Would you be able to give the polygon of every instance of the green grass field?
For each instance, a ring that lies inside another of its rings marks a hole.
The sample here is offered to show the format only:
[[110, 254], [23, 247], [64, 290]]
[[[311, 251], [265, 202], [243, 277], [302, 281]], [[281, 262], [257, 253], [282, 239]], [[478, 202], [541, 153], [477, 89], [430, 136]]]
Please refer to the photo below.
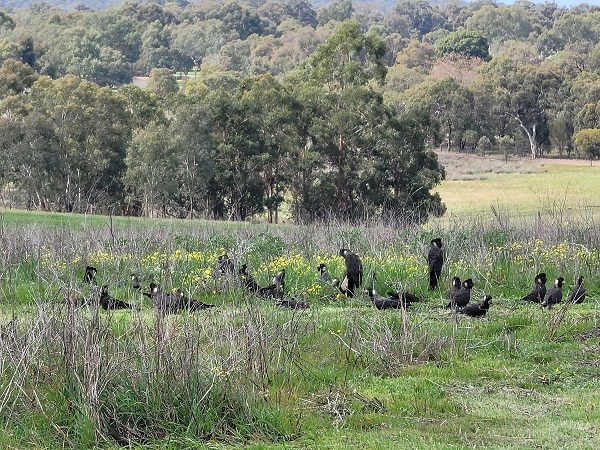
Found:
[[[514, 164], [505, 172], [469, 161], [469, 174], [447, 164], [454, 180], [445, 182], [438, 188], [452, 215], [415, 229], [373, 223], [369, 227], [237, 224], [179, 220], [156, 220], [2, 211], [0, 223], [0, 449], [93, 448], [178, 449], [183, 448], [318, 449], [530, 449], [600, 449], [600, 224], [591, 209], [582, 209], [576, 217], [566, 212], [573, 202], [593, 204], [599, 200], [582, 187], [598, 190], [596, 167], [546, 165], [532, 170], [529, 163]], [[422, 298], [407, 310], [377, 311], [364, 292], [350, 300], [317, 279], [316, 265], [324, 261], [334, 276], [342, 276], [343, 262], [336, 252], [348, 246], [361, 255], [365, 268], [365, 286], [373, 284], [380, 291], [407, 289]], [[214, 277], [217, 257], [225, 252], [248, 268], [262, 286], [280, 269], [286, 268], [286, 291], [309, 302], [310, 310], [292, 311], [248, 293], [234, 280]], [[584, 275], [589, 295], [583, 305], [562, 304], [550, 309], [520, 301], [539, 271], [566, 278], [565, 297], [577, 275]], [[138, 274], [144, 285], [156, 280], [168, 290], [178, 287], [215, 308], [163, 317], [130, 284], [130, 274]], [[494, 302], [488, 316], [477, 320], [445, 310], [446, 290], [453, 275], [474, 278], [473, 302], [490, 293]], [[92, 305], [74, 309], [60, 302], [67, 296], [95, 299], [98, 291], [81, 282], [86, 264], [98, 267], [98, 284], [109, 284], [111, 294], [134, 305], [132, 310], [106, 312]], [[446, 255], [441, 289], [428, 292], [425, 256], [432, 236], [442, 236]], [[546, 199], [562, 199], [541, 209], [521, 192], [546, 186]]]
[[525, 160], [505, 162], [499, 159], [493, 160], [454, 154], [440, 153], [440, 160], [447, 170], [447, 180], [435, 189], [440, 195], [447, 206], [449, 215], [460, 214], [470, 216], [481, 215], [488, 216], [492, 214], [491, 206], [501, 210], [509, 210], [515, 216], [531, 216], [559, 209], [574, 215], [588, 215], [600, 211], [600, 165], [597, 161], [592, 167], [586, 160], [573, 161], [547, 160], [539, 161]]

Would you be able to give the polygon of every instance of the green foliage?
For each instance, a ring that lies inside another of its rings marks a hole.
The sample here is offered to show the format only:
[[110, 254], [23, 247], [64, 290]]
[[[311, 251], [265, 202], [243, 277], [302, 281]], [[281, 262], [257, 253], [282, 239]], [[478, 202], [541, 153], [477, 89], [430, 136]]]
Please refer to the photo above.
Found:
[[467, 18], [466, 25], [468, 30], [476, 31], [485, 35], [490, 42], [503, 42], [511, 40], [527, 39], [533, 30], [533, 25], [527, 10], [521, 5], [484, 5], [479, 9], [474, 11], [471, 17]]
[[380, 81], [385, 77], [386, 70], [381, 60], [385, 51], [385, 46], [382, 39], [376, 35], [365, 35], [361, 33], [358, 21], [348, 20], [339, 25], [333, 35], [324, 43], [320, 45], [306, 63], [306, 71], [310, 81], [324, 85], [335, 91], [343, 90], [347, 87], [365, 85], [369, 80]]
[[147, 25], [141, 37], [142, 40], [139, 59], [134, 63], [134, 69], [139, 72], [147, 75], [151, 74], [152, 69], [168, 69], [176, 71], [187, 71], [192, 65], [190, 59], [185, 59], [181, 53], [175, 49], [171, 50], [170, 45], [171, 37], [169, 29], [157, 20]]
[[267, 232], [261, 233], [249, 241], [249, 253], [254, 253], [259, 260], [270, 259], [281, 255], [285, 248], [285, 241], [280, 237]]
[[10, 30], [14, 29], [16, 25], [14, 19], [7, 14], [3, 11], [0, 11], [0, 29]]
[[[435, 129], [433, 124], [427, 124], [433, 129], [431, 137], [435, 139], [435, 132], [445, 132], [447, 139], [447, 148], [450, 149], [455, 140], [459, 141], [458, 137], [468, 130], [471, 125], [470, 119], [475, 103], [472, 92], [462, 86], [452, 78], [448, 77], [441, 80], [431, 80], [415, 86], [403, 94], [409, 110], [422, 111], [428, 111], [442, 130]], [[428, 121], [427, 117], [422, 120]]]
[[595, 129], [600, 128], [600, 101], [596, 103], [589, 103], [585, 104], [577, 114], [576, 120], [575, 122], [577, 126], [578, 130], [587, 129]]
[[153, 68], [150, 73], [149, 82], [147, 87], [148, 91], [156, 95], [158, 99], [164, 100], [171, 95], [177, 93], [179, 89], [177, 82], [171, 70], [160, 68]]
[[138, 87], [131, 85], [119, 89], [118, 96], [124, 101], [126, 110], [131, 121], [132, 130], [139, 130], [149, 125], [164, 122], [164, 110], [160, 108], [158, 101], [155, 95]]
[[256, 158], [263, 145], [264, 136], [258, 132], [256, 120], [247, 120], [248, 114], [255, 106], [245, 98], [243, 86], [231, 93], [220, 91], [213, 94], [207, 99], [212, 121], [210, 125], [214, 136], [213, 159], [215, 163], [215, 172], [210, 184], [209, 197], [213, 216], [219, 218], [231, 217], [237, 220], [244, 220], [262, 212], [264, 208], [264, 193], [265, 187], [260, 174], [256, 169]]
[[417, 38], [442, 28], [444, 24], [444, 16], [427, 1], [402, 0], [396, 3], [393, 13], [390, 16], [390, 26], [394, 32], [408, 33], [408, 37], [413, 37]]
[[236, 2], [229, 2], [219, 6], [217, 10], [214, 10], [206, 16], [209, 18], [214, 18], [220, 20], [228, 30], [237, 32], [241, 40], [246, 40], [251, 34], [262, 34], [264, 29], [261, 18], [254, 13], [251, 9]]
[[575, 134], [574, 141], [575, 147], [577, 151], [584, 155], [588, 156], [590, 160], [596, 158], [600, 157], [600, 129], [596, 128], [591, 129], [583, 129], [579, 131]]
[[495, 109], [497, 114], [510, 118], [525, 134], [529, 140], [531, 156], [533, 158], [540, 156], [541, 145], [547, 142], [549, 138], [547, 123], [548, 115], [558, 94], [563, 78], [560, 74], [551, 68], [527, 64], [514, 68], [511, 60], [507, 58], [493, 59], [480, 73], [483, 88], [495, 101], [490, 107]]
[[489, 59], [489, 54], [488, 50], [489, 46], [487, 39], [481, 33], [470, 31], [456, 31], [440, 38], [435, 44], [436, 54], [440, 57], [454, 53], [476, 58]]
[[132, 64], [126, 60], [122, 52], [108, 45], [101, 45], [96, 34], [82, 27], [73, 27], [63, 33], [62, 40], [45, 55], [45, 61], [48, 67], [44, 70], [56, 77], [71, 74], [86, 80], [97, 83], [103, 86], [121, 85], [129, 83], [133, 74]]
[[125, 176], [126, 188], [132, 193], [127, 201], [134, 204], [129, 209], [135, 208], [135, 204], [139, 203], [139, 207], [143, 215], [151, 217], [161, 213], [157, 212], [167, 207], [169, 200], [177, 191], [176, 179], [171, 175], [177, 164], [173, 150], [173, 137], [166, 131], [167, 127], [162, 124], [151, 128], [142, 129], [133, 137], [126, 161], [128, 167]]
[[333, 20], [339, 22], [345, 21], [351, 18], [354, 11], [354, 8], [350, 0], [334, 0], [328, 5], [326, 5], [319, 9], [317, 16], [319, 25], [324, 25]]
[[[328, 86], [328, 95], [319, 97], [317, 92], [310, 90], [302, 91], [304, 103], [308, 103], [319, 115], [313, 119], [309, 129], [311, 142], [318, 154], [322, 155], [326, 164], [323, 169], [334, 168], [333, 177], [330, 172], [318, 180], [320, 192], [317, 198], [318, 204], [314, 205], [310, 191], [304, 189], [298, 202], [305, 211], [301, 213], [319, 217], [338, 216], [354, 219], [374, 214], [387, 214], [388, 210], [404, 216], [407, 209], [417, 210], [413, 217], [406, 214], [407, 220], [422, 221], [434, 209], [427, 206], [429, 188], [422, 183], [435, 183], [439, 168], [435, 165], [421, 164], [423, 179], [419, 179], [416, 166], [406, 164], [412, 157], [417, 164], [425, 162], [422, 129], [426, 125], [428, 118], [415, 116], [405, 120], [412, 120], [413, 130], [411, 134], [403, 134], [409, 127], [403, 128], [402, 121], [396, 121], [391, 111], [383, 103], [381, 96], [365, 83], [370, 80], [376, 82], [381, 79], [381, 64], [379, 60], [383, 55], [382, 41], [372, 35], [362, 35], [356, 22], [348, 21], [341, 24], [334, 35], [318, 48], [307, 63], [306, 72], [312, 84], [317, 82]], [[425, 189], [424, 197], [419, 197], [419, 189], [412, 190], [407, 186], [412, 182]], [[323, 210], [323, 205], [337, 205], [337, 210]], [[365, 59], [365, 52], [371, 64], [361, 64], [357, 58]], [[316, 161], [310, 158], [305, 163], [315, 165]], [[398, 169], [405, 166], [408, 177]]]
[[12, 95], [17, 95], [30, 88], [36, 80], [38, 76], [30, 66], [13, 59], [4, 60], [0, 69], [0, 100]]
[[140, 48], [142, 43], [140, 30], [136, 21], [130, 17], [125, 16], [119, 13], [118, 9], [110, 9], [99, 12], [85, 16], [85, 22], [89, 30], [89, 33], [94, 35], [94, 39], [102, 45], [113, 49], [121, 53], [127, 62], [132, 64], [139, 58], [140, 52]]
[[395, 61], [396, 65], [400, 65], [409, 68], [413, 68], [422, 72], [427, 72], [435, 62], [435, 51], [433, 45], [411, 39], [407, 45], [396, 56]]
[[124, 168], [124, 158], [129, 129], [123, 103], [107, 89], [100, 88], [96, 85], [73, 76], [68, 76], [55, 81], [41, 77], [33, 84], [29, 93], [24, 95], [29, 103], [29, 108], [3, 120], [12, 132], [6, 137], [11, 144], [11, 151], [8, 155], [10, 177], [21, 187], [28, 197], [28, 204], [44, 209], [71, 210], [84, 211], [90, 204], [102, 203], [119, 198], [122, 193], [122, 175]]

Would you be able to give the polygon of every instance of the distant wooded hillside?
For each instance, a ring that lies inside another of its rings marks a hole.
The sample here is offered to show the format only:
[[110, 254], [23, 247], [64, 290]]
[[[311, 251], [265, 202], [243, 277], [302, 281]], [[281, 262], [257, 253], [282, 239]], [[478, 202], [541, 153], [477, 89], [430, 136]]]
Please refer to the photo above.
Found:
[[[587, 5], [568, 8], [522, 1], [510, 6], [486, 2], [462, 4], [448, 2], [434, 6], [422, 0], [399, 0], [385, 12], [343, 0], [316, 7], [308, 0], [206, 1], [188, 4], [125, 3], [98, 11], [82, 8], [68, 11], [42, 3], [18, 10], [0, 10], [0, 203], [32, 209], [246, 220], [263, 214], [276, 223], [281, 212], [297, 221], [391, 217], [420, 222], [444, 212], [444, 205], [432, 189], [446, 176], [433, 148], [466, 153], [516, 155], [599, 158], [600, 154], [600, 7]], [[144, 88], [131, 83], [143, 76]]]
[[[86, 9], [97, 10], [101, 10], [120, 5], [120, 4], [125, 3], [123, 0], [50, 0], [42, 2], [37, 0], [0, 0], [0, 8], [7, 9], [21, 9], [30, 7], [37, 4], [44, 4], [52, 6], [56, 6], [63, 10], [67, 11], [77, 9], [81, 10]], [[151, 3], [149, 2], [143, 1], [138, 3]], [[163, 2], [154, 2], [157, 3], [165, 3]]]
[[[27, 8], [33, 5], [43, 3], [58, 7], [64, 10], [82, 9], [87, 8], [94, 10], [101, 10], [120, 5], [127, 2], [127, 0], [49, 0], [42, 2], [38, 0], [0, 0], [0, 8], [9, 9]], [[383, 11], [388, 11], [398, 2], [394, 0], [373, 0], [371, 1], [354, 1], [353, 4], [357, 8], [364, 6]], [[554, 3], [560, 7], [572, 7], [580, 4], [595, 5], [600, 5], [600, 0], [590, 0], [586, 1], [570, 0], [533, 0], [529, 3], [537, 4]], [[441, 5], [453, 2], [460, 6], [472, 3], [487, 4], [494, 3], [499, 4], [513, 4], [515, 0], [501, 0], [494, 2], [491, 0], [469, 1], [457, 0], [428, 0], [429, 5]], [[331, 4], [332, 0], [312, 0], [311, 3], [317, 8]], [[172, 2], [182, 6], [197, 3], [201, 3], [201, 0], [180, 0]], [[129, 3], [155, 3], [160, 5], [164, 5], [169, 2], [160, 0], [156, 1], [140, 0], [135, 2], [131, 1]], [[268, 1], [249, 1], [245, 2], [251, 5], [266, 3]]]

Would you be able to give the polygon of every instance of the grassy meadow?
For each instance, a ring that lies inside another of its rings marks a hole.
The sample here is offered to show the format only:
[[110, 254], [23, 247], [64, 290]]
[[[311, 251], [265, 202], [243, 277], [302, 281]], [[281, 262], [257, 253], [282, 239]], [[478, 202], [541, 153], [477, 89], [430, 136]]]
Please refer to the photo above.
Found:
[[[387, 223], [300, 226], [118, 218], [2, 211], [0, 219], [0, 449], [75, 448], [120, 448], [150, 449], [201, 448], [440, 449], [490, 448], [495, 449], [587, 449], [600, 447], [600, 222], [591, 207], [568, 213], [573, 202], [590, 205], [598, 201], [597, 167], [516, 164], [504, 172], [470, 162], [471, 175], [448, 162], [449, 179], [438, 189], [452, 214], [419, 228]], [[380, 293], [405, 289], [422, 297], [406, 310], [376, 311], [365, 292], [351, 299], [341, 296], [331, 285], [318, 281], [316, 267], [323, 261], [334, 277], [343, 275], [343, 259], [336, 254], [341, 247], [351, 248], [363, 258], [366, 286], [374, 285]], [[280, 269], [286, 269], [286, 292], [311, 304], [308, 310], [288, 310], [246, 292], [234, 278], [215, 277], [217, 258], [226, 251], [238, 264], [244, 263], [262, 286]], [[145, 286], [152, 280], [168, 289], [177, 288], [216, 307], [194, 313], [162, 316], [130, 284], [130, 274], [137, 274]], [[584, 275], [589, 297], [581, 305], [560, 304], [550, 309], [518, 300], [531, 290], [535, 274], [544, 271], [550, 281], [561, 274], [565, 279], [565, 298], [578, 274]], [[453, 275], [475, 280], [472, 302], [492, 294], [493, 304], [486, 318], [474, 319], [445, 310], [447, 290]], [[62, 304], [65, 297], [97, 298], [97, 290], [82, 282], [85, 265], [98, 267], [98, 284], [109, 284], [111, 294], [134, 305], [131, 310], [105, 311], [93, 305], [78, 307]], [[443, 239], [446, 257], [441, 288], [429, 292], [425, 256], [432, 237]], [[542, 197], [521, 192], [546, 187]]]
[[525, 159], [504, 161], [500, 158], [486, 158], [445, 152], [441, 152], [437, 155], [447, 171], [447, 180], [436, 188], [448, 208], [449, 215], [458, 214], [465, 216], [490, 215], [492, 206], [498, 210], [509, 212], [514, 216], [533, 216], [539, 213], [555, 214], [559, 213], [571, 216], [588, 216], [600, 210], [600, 164], [596, 161], [593, 166], [586, 160], [559, 160], [545, 159], [537, 160]]

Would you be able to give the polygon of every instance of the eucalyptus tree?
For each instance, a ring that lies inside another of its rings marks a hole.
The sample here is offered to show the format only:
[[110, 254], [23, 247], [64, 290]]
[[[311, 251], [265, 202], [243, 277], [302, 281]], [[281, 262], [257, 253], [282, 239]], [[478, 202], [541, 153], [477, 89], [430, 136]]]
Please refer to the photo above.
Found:
[[331, 211], [333, 206], [330, 202], [335, 197], [335, 188], [331, 181], [330, 175], [326, 169], [327, 163], [320, 150], [315, 144], [315, 140], [311, 131], [313, 121], [318, 111], [319, 98], [324, 94], [319, 86], [303, 83], [302, 74], [296, 72], [294, 75], [288, 76], [284, 82], [289, 88], [296, 101], [297, 107], [293, 124], [294, 134], [297, 138], [296, 144], [290, 148], [286, 167], [289, 181], [290, 209], [293, 219], [298, 223], [308, 223], [328, 215]]
[[239, 39], [239, 34], [234, 30], [228, 30], [220, 19], [209, 19], [201, 20], [194, 18], [185, 21], [177, 25], [170, 28], [173, 41], [171, 47], [179, 51], [183, 56], [191, 61], [195, 70], [199, 69], [204, 58], [208, 55], [217, 55], [222, 46], [229, 42]]
[[[384, 57], [384, 60], [387, 67], [392, 67], [396, 60], [398, 53], [407, 46], [408, 40], [404, 38], [398, 33], [390, 33], [386, 31], [376, 31], [383, 36], [384, 41], [386, 48], [386, 53]], [[378, 28], [384, 27], [383, 25], [379, 24]]]
[[159, 4], [158, 3], [126, 2], [119, 8], [118, 12], [125, 17], [129, 17], [138, 22], [149, 24], [157, 22], [164, 26], [174, 23], [177, 21], [174, 14]]
[[173, 42], [172, 46], [178, 50], [185, 57], [189, 58], [193, 63], [193, 70], [196, 71], [199, 69], [202, 59], [206, 53], [206, 49], [203, 44], [204, 34], [202, 29], [196, 24], [191, 22], [179, 25], [172, 30]]
[[83, 21], [88, 33], [99, 46], [107, 47], [119, 51], [128, 63], [133, 64], [139, 57], [142, 44], [142, 32], [138, 22], [130, 17], [123, 15], [118, 8], [113, 8], [87, 15]]
[[254, 34], [262, 35], [265, 30], [264, 24], [260, 17], [252, 10], [248, 7], [236, 1], [231, 1], [220, 4], [205, 16], [209, 19], [219, 19], [224, 25], [226, 30], [231, 31], [236, 31], [242, 41], [246, 39], [251, 35]]
[[164, 102], [179, 91], [179, 86], [172, 70], [164, 68], [153, 68], [150, 73], [149, 81], [146, 89], [155, 95], [159, 100]]
[[181, 194], [179, 202], [185, 209], [189, 218], [206, 215], [207, 209], [207, 198], [206, 193], [214, 173], [214, 142], [210, 133], [211, 117], [208, 106], [203, 100], [190, 96], [179, 96], [177, 103], [172, 112], [173, 118], [168, 132], [172, 137], [174, 153], [177, 166], [174, 177], [178, 184], [178, 189]]
[[335, 198], [329, 203], [337, 205], [337, 213], [343, 216], [352, 216], [358, 206], [356, 189], [358, 185], [359, 164], [376, 140], [373, 129], [381, 125], [373, 115], [378, 113], [378, 104], [380, 96], [367, 84], [372, 81], [379, 83], [383, 82], [386, 71], [381, 59], [385, 53], [385, 45], [378, 35], [363, 35], [360, 31], [358, 23], [354, 21], [346, 21], [339, 25], [333, 35], [317, 48], [301, 70], [310, 85], [319, 87], [323, 93], [319, 96], [313, 97], [316, 114], [311, 125], [311, 133], [314, 139], [315, 150], [320, 152], [333, 172], [329, 182], [335, 182]]
[[218, 61], [227, 69], [233, 71], [238, 72], [243, 76], [251, 75], [251, 44], [248, 39], [244, 40], [239, 39], [227, 43], [221, 47], [218, 57]]
[[406, 45], [397, 54], [395, 58], [395, 64], [404, 67], [416, 70], [424, 74], [427, 74], [435, 62], [435, 49], [432, 45], [412, 39], [406, 43]]
[[431, 117], [426, 111], [413, 110], [395, 118], [389, 110], [386, 126], [381, 132], [379, 141], [372, 153], [372, 165], [367, 170], [368, 176], [364, 177], [359, 188], [365, 198], [369, 198], [376, 211], [386, 217], [393, 216], [398, 220], [407, 222], [420, 223], [427, 221], [430, 216], [440, 216], [447, 210], [439, 195], [430, 191], [445, 178], [444, 168], [439, 163], [436, 154], [425, 147], [432, 128]]
[[[21, 107], [16, 108], [13, 101], [9, 119], [37, 129], [22, 128], [21, 142], [14, 142], [21, 154], [26, 156], [19, 166], [26, 179], [32, 180], [42, 172], [43, 183], [34, 183], [39, 206], [45, 209], [68, 211], [81, 211], [121, 201], [122, 195], [121, 179], [124, 168], [123, 161], [129, 137], [129, 123], [123, 102], [108, 89], [70, 75], [53, 81], [45, 76], [37, 79], [27, 94], [21, 94]], [[41, 160], [40, 167], [33, 167], [28, 163]]]
[[326, 38], [309, 26], [304, 26], [282, 31], [282, 35], [280, 39], [281, 47], [277, 50], [276, 55], [278, 61], [276, 63], [287, 68], [289, 72], [297, 67], [300, 63], [305, 61]]
[[574, 139], [575, 147], [579, 154], [585, 155], [590, 159], [590, 163], [595, 158], [600, 158], [600, 129], [596, 128], [587, 128], [579, 131], [575, 134]]
[[4, 11], [0, 9], [0, 31], [2, 31], [13, 30], [16, 26], [15, 20], [8, 14]]
[[492, 43], [501, 43], [510, 40], [520, 40], [525, 39], [534, 31], [530, 14], [525, 8], [519, 5], [484, 5], [467, 19], [465, 23], [467, 30], [479, 32], [483, 35]]
[[461, 6], [461, 0], [449, 0], [436, 6], [436, 11], [444, 17], [445, 28], [454, 31], [465, 26], [466, 20], [472, 15], [474, 11], [467, 7]]
[[270, 74], [276, 76], [281, 74], [285, 69], [285, 65], [281, 65], [276, 63], [275, 55], [277, 51], [282, 45], [280, 39], [273, 36], [267, 36], [261, 37], [253, 34], [248, 40], [250, 44], [250, 70], [253, 75]]
[[[16, 108], [14, 102], [4, 101], [0, 106], [3, 112], [0, 122], [0, 187], [11, 186], [18, 192], [17, 203], [29, 209], [36, 209], [47, 210], [52, 209], [60, 201], [55, 182], [54, 172], [58, 163], [58, 138], [50, 121], [33, 112], [22, 115], [15, 112], [21, 108]], [[5, 189], [6, 194], [10, 194], [11, 189]], [[25, 109], [30, 110], [30, 104]]]
[[130, 126], [132, 130], [143, 128], [154, 125], [158, 123], [166, 122], [165, 111], [161, 106], [157, 97], [153, 92], [133, 85], [122, 86], [118, 91], [118, 95], [122, 100], [127, 114], [128, 114]]
[[573, 79], [569, 80], [570, 89], [569, 94], [569, 101], [573, 103], [573, 107], [575, 114], [588, 103], [597, 103], [600, 99], [600, 73], [597, 71], [587, 71], [578, 75]]
[[510, 119], [518, 126], [527, 137], [530, 147], [530, 156], [535, 159], [540, 156], [541, 146], [548, 140], [548, 121], [550, 112], [555, 105], [559, 89], [563, 81], [562, 76], [550, 68], [525, 64], [517, 65], [508, 58], [496, 58], [480, 69], [478, 84], [486, 96], [494, 99], [492, 114]]
[[179, 88], [170, 70], [164, 69], [153, 69], [154, 84], [145, 89], [131, 86], [120, 89], [119, 94], [125, 101], [127, 110], [131, 115], [133, 138], [127, 152], [125, 181], [126, 185], [126, 214], [150, 216], [166, 216], [171, 215], [196, 217], [203, 214], [206, 209], [206, 194], [208, 182], [212, 176], [212, 155], [213, 147], [209, 129], [210, 115], [207, 106], [195, 96], [175, 95]]
[[405, 91], [403, 97], [407, 110], [419, 110], [428, 111], [432, 118], [439, 122], [446, 141], [446, 150], [451, 150], [455, 137], [459, 137], [466, 131], [472, 127], [475, 121], [473, 115], [475, 103], [472, 91], [449, 77], [440, 80], [430, 79]]
[[[416, 114], [406, 121], [397, 119], [394, 110], [383, 102], [383, 96], [373, 87], [383, 82], [386, 70], [382, 63], [385, 47], [380, 37], [361, 33], [356, 22], [348, 20], [339, 26], [331, 37], [317, 49], [302, 68], [288, 82], [296, 82], [296, 92], [305, 111], [301, 117], [307, 117], [305, 131], [299, 130], [300, 141], [304, 147], [299, 153], [306, 155], [305, 162], [316, 170], [303, 188], [301, 204], [313, 218], [325, 216], [328, 212], [338, 217], [353, 219], [369, 214], [387, 214], [391, 211], [411, 220], [425, 220], [429, 214], [438, 214], [444, 211], [440, 201], [432, 196], [430, 190], [443, 175], [434, 153], [425, 154], [424, 141], [432, 127], [428, 113]], [[298, 83], [303, 77], [307, 83]]]
[[315, 28], [317, 25], [317, 12], [312, 3], [308, 0], [283, 0], [282, 3], [284, 11], [284, 17], [288, 17], [297, 20], [300, 24], [304, 26], [306, 25]]
[[436, 41], [435, 45], [436, 53], [439, 57], [446, 55], [455, 53], [475, 58], [489, 59], [489, 46], [488, 41], [483, 34], [475, 31], [468, 31], [462, 30], [447, 34]]
[[296, 116], [300, 107], [291, 92], [280, 83], [272, 75], [262, 75], [249, 78], [242, 85], [244, 102], [248, 105], [251, 120], [255, 121], [261, 144], [257, 154], [254, 158], [258, 163], [258, 167], [264, 184], [264, 203], [268, 213], [268, 221], [277, 223], [279, 207], [284, 199], [284, 192], [287, 190], [291, 172], [287, 168], [290, 153], [299, 144], [299, 138], [295, 128]]
[[18, 44], [9, 40], [4, 38], [0, 38], [0, 65], [4, 61], [13, 59], [19, 59], [20, 54], [21, 50]]
[[252, 118], [253, 105], [244, 99], [242, 86], [232, 91], [219, 90], [215, 92], [210, 92], [206, 97], [211, 119], [209, 126], [214, 145], [213, 157], [214, 171], [207, 194], [207, 204], [211, 216], [222, 219], [244, 220], [264, 211], [264, 185], [260, 160], [256, 157], [263, 146], [262, 137], [258, 131], [256, 122]]
[[58, 7], [45, 3], [41, 2], [33, 5], [30, 8], [15, 10], [11, 16], [15, 21], [16, 26], [13, 31], [14, 35], [25, 35], [30, 36], [37, 45], [42, 45], [47, 48], [55, 38], [61, 35], [64, 30], [74, 25], [82, 16], [78, 13], [67, 14]]
[[32, 67], [16, 59], [8, 59], [0, 63], [0, 99], [13, 95], [19, 94], [30, 88], [38, 77]]
[[550, 125], [549, 134], [550, 141], [553, 148], [558, 150], [559, 156], [561, 156], [566, 152], [568, 157], [570, 157], [573, 147], [574, 123], [572, 115], [563, 110], [558, 113]]
[[398, 113], [403, 112], [406, 108], [406, 103], [404, 97], [404, 92], [412, 87], [423, 83], [427, 76], [417, 69], [415, 68], [406, 68], [398, 65], [389, 69], [386, 78], [386, 83], [383, 89], [384, 98], [387, 103], [393, 106]]
[[288, 9], [282, 1], [278, 0], [266, 0], [259, 6], [257, 8], [255, 12], [258, 16], [262, 18], [265, 23], [265, 28], [272, 30], [276, 29], [282, 21], [290, 18], [288, 14]]
[[51, 105], [42, 99], [42, 114], [51, 118], [59, 137], [59, 144], [64, 165], [63, 182], [66, 204], [72, 204], [75, 209], [82, 210], [89, 205], [94, 206], [105, 205], [122, 201], [122, 175], [125, 169], [123, 161], [130, 136], [129, 117], [120, 98], [107, 87], [101, 89], [98, 85], [70, 76], [66, 76], [51, 83], [49, 94], [55, 98]]
[[596, 43], [598, 44], [594, 45], [589, 54], [586, 64], [586, 68], [589, 70], [598, 71], [600, 68], [600, 43]]
[[399, 33], [406, 37], [420, 39], [426, 34], [436, 30], [444, 28], [445, 18], [439, 11], [435, 9], [425, 0], [399, 0], [388, 17], [386, 22], [390, 31]]
[[600, 129], [600, 100], [595, 103], [588, 103], [584, 105], [576, 115], [575, 123], [577, 130], [588, 129]]
[[318, 24], [322, 26], [332, 20], [342, 22], [351, 18], [354, 11], [354, 8], [351, 0], [335, 0], [330, 3], [320, 8], [317, 13]]
[[240, 73], [230, 70], [219, 64], [212, 65], [204, 63], [198, 77], [188, 81], [188, 83], [195, 81], [199, 81], [208, 91], [215, 92], [221, 90], [232, 92], [240, 85], [243, 79]]
[[145, 29], [142, 35], [142, 42], [140, 56], [134, 65], [135, 70], [141, 74], [148, 75], [153, 68], [165, 68], [175, 70], [187, 70], [193, 67], [193, 63], [182, 55], [179, 50], [175, 48], [171, 48], [172, 36], [171, 38], [170, 28], [166, 27], [157, 20], [148, 25]]
[[567, 78], [574, 78], [583, 73], [589, 71], [587, 66], [593, 47], [593, 45], [588, 41], [577, 41], [568, 44], [561, 50], [556, 53], [550, 58], [543, 62], [544, 65], [551, 65], [557, 71], [561, 73]]
[[173, 136], [170, 132], [168, 123], [157, 123], [152, 126], [136, 130], [133, 135], [125, 160], [126, 166], [124, 181], [126, 191], [125, 206], [126, 213], [148, 217], [164, 217], [170, 215], [174, 206], [178, 191], [178, 184], [176, 175], [178, 166]]
[[538, 40], [539, 49], [542, 54], [548, 56], [563, 49], [567, 45], [574, 42], [588, 42], [593, 45], [597, 44], [600, 40], [600, 11], [597, 10], [593, 11], [580, 12], [575, 9], [566, 11], [556, 17], [551, 28], [543, 31]]
[[60, 36], [56, 36], [43, 58], [46, 65], [44, 71], [54, 77], [61, 77], [68, 73], [104, 86], [130, 84], [133, 71], [132, 63], [128, 62], [120, 51], [112, 47], [99, 43], [98, 36], [94, 32], [87, 29], [83, 26], [73, 26], [63, 31]]

